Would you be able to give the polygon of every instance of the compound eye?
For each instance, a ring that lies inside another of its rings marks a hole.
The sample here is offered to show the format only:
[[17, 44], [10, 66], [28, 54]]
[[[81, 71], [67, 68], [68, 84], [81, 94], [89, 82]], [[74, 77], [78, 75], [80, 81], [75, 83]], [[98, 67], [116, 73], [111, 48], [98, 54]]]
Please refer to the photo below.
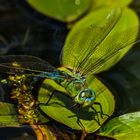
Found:
[[89, 89], [84, 89], [86, 90], [81, 91], [79, 95], [79, 99], [84, 102], [94, 101], [95, 99], [95, 95], [94, 91], [93, 91]]
[[94, 91], [90, 89], [89, 89], [84, 90], [86, 91], [86, 97], [89, 98], [94, 98], [95, 100], [95, 95]]
[[85, 91], [81, 91], [79, 95], [79, 99], [82, 101], [85, 101], [86, 99], [86, 92]]

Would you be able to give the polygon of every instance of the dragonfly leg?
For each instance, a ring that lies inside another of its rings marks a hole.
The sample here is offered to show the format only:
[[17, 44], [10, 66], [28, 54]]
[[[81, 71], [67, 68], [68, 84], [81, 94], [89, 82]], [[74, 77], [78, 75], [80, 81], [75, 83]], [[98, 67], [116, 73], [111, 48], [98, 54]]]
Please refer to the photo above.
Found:
[[101, 126], [98, 115], [99, 111], [98, 113], [95, 108], [91, 106], [91, 109], [96, 113], [97, 117], [98, 118], [94, 120], [99, 124], [97, 125]]
[[49, 103], [55, 92], [55, 89], [51, 94], [47, 102], [46, 101], [46, 105]]
[[73, 102], [74, 102], [72, 106], [70, 107], [71, 109], [77, 106], [80, 107], [78, 103], [74, 101], [74, 99], [77, 95], [73, 97]]
[[82, 130], [86, 132], [85, 129], [85, 128], [80, 120], [78, 112], [76, 112], [77, 119], [77, 123], [82, 129]]
[[[85, 129], [85, 128], [80, 120], [79, 115], [77, 110], [76, 113], [74, 116], [69, 116], [72, 117], [76, 116], [77, 118], [77, 124], [81, 127], [84, 132], [86, 132]], [[77, 106], [79, 109], [80, 107], [81, 106], [77, 103], [74, 104], [74, 105], [69, 108], [73, 109], [75, 109], [73, 108]]]
[[78, 104], [79, 103], [75, 103], [69, 108], [73, 108], [77, 106]]
[[102, 108], [101, 104], [98, 102], [94, 102], [94, 104], [99, 105], [101, 111], [100, 112], [101, 117], [102, 119], [104, 115], [105, 116], [109, 117], [109, 115], [108, 114], [104, 114]]
[[81, 127], [84, 132], [86, 132], [85, 129], [85, 128], [80, 120], [78, 116], [77, 117], [77, 124]]
[[81, 121], [80, 120], [79, 115], [78, 117], [78, 113], [76, 113], [76, 114], [72, 116], [67, 116], [71, 118], [72, 117], [77, 117], [77, 124], [81, 127], [84, 132], [85, 130], [85, 129]]

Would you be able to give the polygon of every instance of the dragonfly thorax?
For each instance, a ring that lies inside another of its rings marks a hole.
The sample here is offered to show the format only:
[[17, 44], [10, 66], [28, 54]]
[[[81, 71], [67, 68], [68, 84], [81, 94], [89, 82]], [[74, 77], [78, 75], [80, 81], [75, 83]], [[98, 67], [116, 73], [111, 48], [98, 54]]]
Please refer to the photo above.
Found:
[[75, 77], [74, 76], [72, 81], [68, 86], [68, 88], [67, 88], [70, 93], [71, 91], [71, 95], [75, 95], [72, 97], [76, 97], [74, 99], [76, 103], [80, 104], [84, 107], [93, 105], [93, 104], [95, 100], [95, 93], [92, 89], [88, 88], [88, 86], [86, 82], [86, 78], [81, 76], [81, 78], [79, 75]]
[[61, 85], [64, 86], [67, 92], [70, 97], [74, 98], [74, 101], [79, 104], [80, 104], [84, 107], [93, 105], [93, 104], [95, 100], [95, 92], [91, 89], [88, 87], [86, 80], [86, 77], [81, 75], [81, 73], [79, 72], [72, 72], [72, 73], [70, 72], [69, 74], [64, 72], [63, 70], [63, 75], [64, 73], [66, 78], [67, 77], [65, 81], [61, 82]]

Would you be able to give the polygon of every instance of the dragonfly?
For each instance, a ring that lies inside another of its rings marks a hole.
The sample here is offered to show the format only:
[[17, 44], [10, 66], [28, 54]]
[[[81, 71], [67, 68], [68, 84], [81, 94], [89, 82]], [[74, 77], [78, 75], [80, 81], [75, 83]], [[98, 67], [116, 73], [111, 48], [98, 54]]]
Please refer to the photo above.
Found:
[[[103, 93], [103, 90], [95, 90], [89, 87], [87, 80], [88, 76], [95, 75], [103, 71], [107, 70], [118, 62], [131, 47], [140, 40], [136, 40], [137, 35], [138, 31], [138, 26], [133, 27], [128, 29], [124, 29], [121, 33], [115, 33], [111, 31], [114, 29], [119, 17], [115, 11], [111, 12], [107, 16], [102, 25], [94, 25], [94, 24], [84, 28], [77, 32], [73, 34], [68, 38], [67, 38], [66, 42], [62, 51], [61, 60], [62, 67], [57, 69], [51, 65], [47, 62], [39, 58], [33, 56], [23, 55], [14, 55], [0, 56], [0, 71], [9, 74], [18, 74], [14, 71], [22, 71], [27, 75], [25, 76], [34, 77], [34, 82], [39, 78], [43, 78], [50, 79], [54, 81], [59, 85], [65, 89], [61, 90], [58, 88], [55, 90], [61, 91], [65, 95], [73, 99], [74, 103], [72, 106], [79, 106], [82, 108], [88, 108], [92, 109], [95, 116], [96, 114], [95, 120], [100, 127], [101, 125], [100, 120], [97, 114], [100, 114], [101, 118], [108, 118], [110, 114], [104, 113], [101, 103], [96, 101], [98, 95]], [[52, 99], [54, 93], [53, 91], [48, 99], [45, 103], [47, 106]], [[13, 62], [18, 64], [22, 67], [17, 67], [13, 66]], [[99, 106], [99, 111], [96, 110], [95, 105]], [[78, 124], [81, 124], [78, 119]], [[130, 37], [130, 32], [132, 34]], [[108, 45], [109, 41], [111, 43]], [[86, 36], [88, 33], [88, 37]], [[94, 84], [96, 85], [96, 81]]]

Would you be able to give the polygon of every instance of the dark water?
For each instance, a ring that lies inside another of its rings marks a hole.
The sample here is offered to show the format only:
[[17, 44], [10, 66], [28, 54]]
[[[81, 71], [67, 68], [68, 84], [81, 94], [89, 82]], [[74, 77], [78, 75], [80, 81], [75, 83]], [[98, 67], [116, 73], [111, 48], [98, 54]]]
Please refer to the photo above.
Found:
[[[48, 18], [38, 13], [28, 6], [24, 1], [8, 0], [0, 0], [0, 55], [13, 54], [17, 55], [20, 54], [24, 54], [33, 55], [42, 58], [47, 61], [54, 66], [60, 66], [59, 59], [60, 55], [64, 42], [66, 36], [68, 32], [66, 28], [66, 24]], [[108, 71], [102, 73], [98, 75], [112, 90], [115, 96], [116, 100], [116, 110], [114, 114], [115, 116], [123, 114], [129, 112], [140, 110], [140, 44], [137, 44], [117, 65]], [[20, 140], [24, 139], [29, 140], [37, 140], [31, 128], [29, 127], [22, 127], [20, 128], [0, 128], [0, 140]], [[3, 100], [5, 99], [4, 94], [5, 92], [0, 85], [0, 93], [1, 91], [0, 99]], [[137, 12], [139, 13], [139, 11], [136, 4], [132, 4], [132, 6], [136, 7]]]

